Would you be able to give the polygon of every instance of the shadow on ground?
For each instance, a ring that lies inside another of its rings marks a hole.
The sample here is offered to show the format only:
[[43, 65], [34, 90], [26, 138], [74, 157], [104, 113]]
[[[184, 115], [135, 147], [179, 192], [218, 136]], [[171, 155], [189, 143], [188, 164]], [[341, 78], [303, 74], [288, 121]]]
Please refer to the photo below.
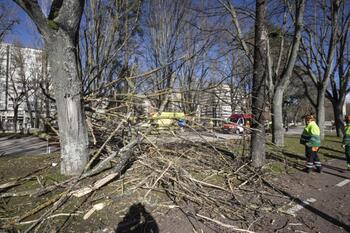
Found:
[[337, 150], [329, 147], [323, 146], [320, 147], [321, 151], [322, 149], [331, 151], [343, 154], [345, 152], [343, 151]]
[[[286, 151], [282, 152], [285, 157], [289, 158], [302, 160], [306, 161], [306, 160], [305, 156], [302, 156], [298, 154], [294, 154], [289, 152], [284, 152]], [[301, 171], [305, 168], [304, 164], [301, 164], [297, 162], [292, 160], [288, 160], [288, 164], [290, 164], [295, 168]], [[332, 170], [342, 173], [346, 172], [348, 170], [340, 168], [336, 167], [326, 164], [322, 164], [323, 167]], [[281, 161], [285, 161], [285, 158], [284, 158], [279, 155], [273, 154], [274, 153], [269, 153], [268, 156], [268, 158], [270, 158]], [[337, 176], [341, 178], [345, 178], [343, 176], [339, 175], [330, 172], [322, 171], [325, 173], [332, 175]], [[343, 158], [335, 157], [337, 159], [343, 160]]]
[[157, 224], [155, 220], [151, 215], [151, 214], [147, 212], [144, 206], [140, 203], [136, 204], [135, 204], [130, 207], [128, 212], [123, 219], [118, 225], [115, 231], [117, 233], [140, 233], [144, 232], [151, 233], [159, 233], [159, 229]]

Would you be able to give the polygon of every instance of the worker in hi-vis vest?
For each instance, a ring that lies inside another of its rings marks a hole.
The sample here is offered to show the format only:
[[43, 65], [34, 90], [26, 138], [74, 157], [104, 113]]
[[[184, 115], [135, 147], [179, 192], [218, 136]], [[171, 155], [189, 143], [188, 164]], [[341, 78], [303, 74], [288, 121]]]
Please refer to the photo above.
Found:
[[344, 131], [344, 135], [342, 145], [343, 143], [343, 148], [345, 148], [345, 152], [347, 163], [347, 167], [349, 171], [350, 169], [350, 115], [346, 115], [345, 118], [346, 125]]
[[312, 115], [306, 115], [305, 117], [305, 121], [306, 125], [304, 129], [300, 139], [300, 143], [305, 145], [305, 155], [307, 159], [306, 167], [305, 171], [309, 174], [312, 170], [314, 165], [315, 165], [317, 172], [321, 173], [322, 167], [318, 154], [318, 151], [321, 144], [320, 137], [320, 130], [318, 126], [315, 121], [315, 117]]

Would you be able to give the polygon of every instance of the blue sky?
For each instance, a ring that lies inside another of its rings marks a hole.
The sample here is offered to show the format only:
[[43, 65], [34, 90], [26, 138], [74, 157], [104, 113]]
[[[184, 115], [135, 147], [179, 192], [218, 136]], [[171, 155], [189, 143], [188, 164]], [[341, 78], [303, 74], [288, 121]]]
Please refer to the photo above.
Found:
[[20, 42], [24, 47], [38, 48], [42, 47], [42, 44], [41, 37], [32, 21], [31, 20], [22, 9], [15, 4], [12, 0], [4, 0], [9, 8], [10, 9], [14, 9], [14, 13], [18, 18], [19, 22], [10, 33], [5, 37], [4, 41], [10, 43], [16, 42]]

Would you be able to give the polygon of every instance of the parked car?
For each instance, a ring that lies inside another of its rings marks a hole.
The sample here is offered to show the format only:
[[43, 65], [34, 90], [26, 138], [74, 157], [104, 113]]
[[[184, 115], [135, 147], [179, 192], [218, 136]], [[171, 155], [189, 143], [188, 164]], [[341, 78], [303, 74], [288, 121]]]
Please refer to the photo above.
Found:
[[223, 125], [223, 130], [226, 132], [231, 133], [240, 134], [244, 132], [244, 128], [238, 124], [233, 122], [225, 122]]
[[239, 134], [244, 132], [245, 128], [250, 128], [252, 121], [252, 114], [232, 114], [223, 125], [223, 130], [226, 131], [233, 133]]

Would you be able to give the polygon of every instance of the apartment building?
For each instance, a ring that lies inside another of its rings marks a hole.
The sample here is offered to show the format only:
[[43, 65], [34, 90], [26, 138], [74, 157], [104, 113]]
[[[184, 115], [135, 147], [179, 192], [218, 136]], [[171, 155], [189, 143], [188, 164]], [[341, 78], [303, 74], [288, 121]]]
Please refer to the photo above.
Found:
[[225, 84], [220, 84], [218, 85], [213, 85], [209, 86], [205, 92], [200, 100], [200, 116], [203, 117], [223, 119], [227, 118], [233, 113], [240, 113], [245, 112], [244, 106], [246, 106], [248, 101], [246, 97], [242, 95], [239, 90], [232, 91], [229, 85]]
[[39, 117], [38, 110], [43, 107], [44, 101], [39, 96], [40, 90], [39, 83], [43, 78], [43, 51], [38, 49], [25, 48], [11, 44], [1, 43], [0, 46], [0, 130], [6, 131], [10, 130], [13, 131], [15, 126], [19, 130], [27, 128], [38, 127]]

